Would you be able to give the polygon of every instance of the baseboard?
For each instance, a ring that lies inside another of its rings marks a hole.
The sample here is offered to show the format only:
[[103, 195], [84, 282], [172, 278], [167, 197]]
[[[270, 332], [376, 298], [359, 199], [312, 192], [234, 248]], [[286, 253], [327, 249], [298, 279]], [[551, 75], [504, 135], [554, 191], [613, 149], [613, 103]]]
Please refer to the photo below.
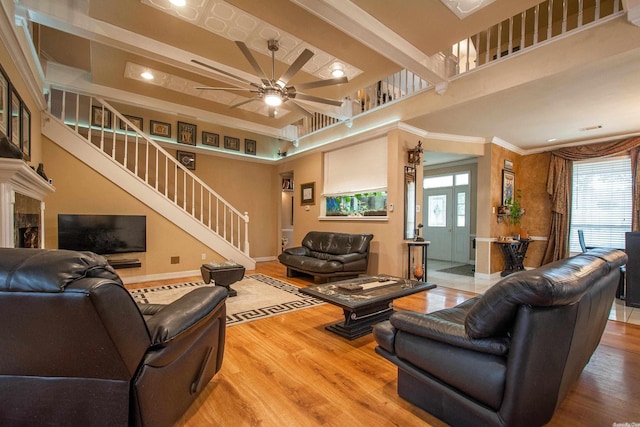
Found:
[[269, 256], [267, 257], [261, 257], [255, 258], [253, 259], [257, 262], [264, 262], [273, 261], [277, 260], [277, 256]]

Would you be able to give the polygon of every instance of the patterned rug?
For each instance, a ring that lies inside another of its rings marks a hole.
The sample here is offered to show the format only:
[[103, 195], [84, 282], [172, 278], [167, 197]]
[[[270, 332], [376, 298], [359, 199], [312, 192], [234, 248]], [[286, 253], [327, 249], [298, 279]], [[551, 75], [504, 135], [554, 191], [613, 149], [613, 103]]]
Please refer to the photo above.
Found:
[[[237, 291], [238, 295], [227, 299], [226, 305], [227, 311], [227, 326], [234, 325], [308, 308], [325, 303], [312, 297], [300, 293], [298, 287], [262, 274], [246, 275], [242, 280], [230, 286]], [[213, 284], [206, 285], [203, 281], [192, 282], [131, 290], [131, 294], [136, 301], [146, 303], [168, 304], [197, 287], [206, 286], [213, 286]]]

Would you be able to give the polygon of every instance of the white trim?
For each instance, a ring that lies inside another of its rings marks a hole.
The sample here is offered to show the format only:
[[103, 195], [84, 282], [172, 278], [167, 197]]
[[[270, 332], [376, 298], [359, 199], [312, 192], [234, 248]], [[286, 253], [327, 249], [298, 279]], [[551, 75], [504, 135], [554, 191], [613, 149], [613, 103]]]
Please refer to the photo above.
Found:
[[[2, 12], [0, 14], [0, 38], [6, 47], [10, 56], [26, 85], [31, 96], [40, 110], [45, 110], [47, 106], [43, 93], [44, 81], [44, 74], [39, 63], [34, 60], [35, 49], [33, 50], [25, 20], [22, 17], [18, 18], [20, 25], [16, 25], [15, 7], [12, 1], [2, 0], [1, 5]], [[18, 26], [22, 27], [22, 31], [17, 30]]]

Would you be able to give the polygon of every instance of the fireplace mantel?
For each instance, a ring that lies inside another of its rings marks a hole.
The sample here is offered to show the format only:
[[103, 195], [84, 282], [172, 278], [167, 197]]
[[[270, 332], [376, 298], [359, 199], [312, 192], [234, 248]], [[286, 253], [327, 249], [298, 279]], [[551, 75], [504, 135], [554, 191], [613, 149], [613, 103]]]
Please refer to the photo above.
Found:
[[[15, 236], [14, 223], [15, 213], [14, 209], [15, 201], [15, 194], [18, 193], [41, 202], [40, 215], [40, 236], [44, 236], [44, 204], [43, 199], [49, 194], [53, 193], [55, 189], [52, 184], [46, 181], [21, 159], [14, 159], [0, 158], [0, 247], [15, 247]], [[44, 247], [43, 237], [40, 240], [40, 247]]]

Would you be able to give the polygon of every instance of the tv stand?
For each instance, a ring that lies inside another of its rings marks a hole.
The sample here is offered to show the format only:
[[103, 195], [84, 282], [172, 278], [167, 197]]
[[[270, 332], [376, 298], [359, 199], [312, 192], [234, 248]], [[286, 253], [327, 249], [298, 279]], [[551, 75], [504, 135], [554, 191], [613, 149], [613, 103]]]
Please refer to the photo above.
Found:
[[141, 268], [141, 262], [136, 258], [131, 258], [129, 259], [108, 259], [109, 264], [115, 269], [134, 268]]

